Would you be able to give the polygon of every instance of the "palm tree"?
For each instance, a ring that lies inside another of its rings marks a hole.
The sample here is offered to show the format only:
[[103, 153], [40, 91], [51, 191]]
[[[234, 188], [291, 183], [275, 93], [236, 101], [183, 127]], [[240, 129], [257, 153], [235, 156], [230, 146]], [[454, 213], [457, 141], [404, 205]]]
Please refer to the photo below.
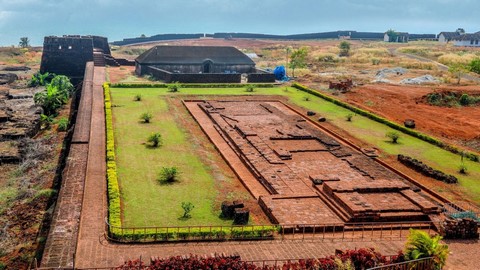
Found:
[[20, 39], [19, 46], [22, 48], [26, 48], [30, 47], [30, 42], [28, 37], [21, 37]]
[[442, 244], [439, 241], [443, 238], [439, 235], [437, 235], [432, 237], [425, 232], [426, 231], [410, 229], [410, 234], [407, 241], [405, 251], [405, 256], [407, 260], [414, 260], [424, 258], [432, 257], [434, 262], [435, 269], [441, 269], [445, 264], [448, 253], [448, 245]]

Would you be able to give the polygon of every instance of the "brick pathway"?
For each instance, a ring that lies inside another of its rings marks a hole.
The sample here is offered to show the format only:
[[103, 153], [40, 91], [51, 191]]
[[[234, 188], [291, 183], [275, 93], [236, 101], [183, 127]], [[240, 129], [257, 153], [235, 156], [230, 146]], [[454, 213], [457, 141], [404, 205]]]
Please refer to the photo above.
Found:
[[[213, 253], [238, 254], [245, 260], [260, 260], [294, 258], [323, 257], [333, 254], [336, 249], [371, 247], [375, 248], [384, 254], [394, 254], [403, 247], [404, 241], [384, 240], [367, 241], [355, 240], [339, 241], [341, 240], [309, 241], [294, 240], [282, 241], [228, 242], [157, 244], [139, 244], [135, 245], [111, 243], [105, 240], [103, 234], [105, 229], [104, 220], [107, 211], [105, 173], [105, 145], [103, 101], [103, 93], [101, 85], [105, 75], [105, 68], [96, 67], [93, 85], [93, 95], [92, 118], [87, 172], [76, 254], [75, 266], [80, 268], [93, 267], [106, 267], [120, 265], [123, 261], [142, 257], [145, 262], [151, 257], [164, 257], [188, 254], [208, 255]], [[455, 260], [448, 260], [456, 263], [468, 257], [462, 257], [458, 250], [464, 249], [464, 244], [455, 242], [454, 247]], [[446, 269], [473, 269], [467, 264], [467, 268], [450, 266]], [[478, 251], [478, 245], [467, 244], [473, 250]]]

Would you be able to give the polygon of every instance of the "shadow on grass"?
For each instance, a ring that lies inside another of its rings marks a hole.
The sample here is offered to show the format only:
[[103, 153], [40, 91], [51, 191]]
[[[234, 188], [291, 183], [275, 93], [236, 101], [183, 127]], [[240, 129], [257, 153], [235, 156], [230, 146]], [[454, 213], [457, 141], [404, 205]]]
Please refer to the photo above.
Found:
[[190, 216], [186, 216], [188, 217], [182, 216], [178, 218], [176, 218], [180, 221], [186, 221], [190, 219], [192, 217]]

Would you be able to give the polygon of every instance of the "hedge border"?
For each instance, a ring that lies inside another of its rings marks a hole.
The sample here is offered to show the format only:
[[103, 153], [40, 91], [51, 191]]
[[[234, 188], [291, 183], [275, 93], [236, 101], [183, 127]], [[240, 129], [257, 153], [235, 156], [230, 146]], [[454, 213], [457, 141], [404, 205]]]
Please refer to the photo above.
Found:
[[[210, 84], [212, 83], [198, 84], [194, 83], [190, 84], [179, 84], [181, 88], [245, 88], [250, 86], [258, 88], [273, 88], [276, 84]], [[162, 83], [116, 83], [114, 84], [109, 84], [109, 86], [116, 88], [167, 88], [172, 84]]]
[[[207, 231], [203, 231], [192, 226], [194, 228], [183, 228], [179, 229], [174, 227], [170, 228], [123, 228], [121, 218], [121, 203], [120, 190], [117, 175], [115, 156], [115, 148], [111, 98], [110, 91], [111, 84], [107, 82], [103, 84], [104, 94], [106, 137], [106, 151], [108, 199], [108, 235], [110, 239], [122, 242], [153, 241], [171, 241], [200, 240], [222, 240], [271, 239], [275, 231], [278, 231], [278, 226], [274, 225], [263, 225], [254, 226], [248, 225], [244, 227], [240, 226], [211, 226], [222, 229], [215, 229]], [[174, 231], [169, 233], [169, 229]]]
[[121, 227], [121, 212], [120, 191], [118, 182], [116, 165], [115, 158], [115, 150], [114, 135], [112, 114], [111, 105], [110, 86], [107, 82], [103, 84], [104, 94], [105, 114], [106, 136], [106, 160], [107, 166], [108, 208], [108, 218], [110, 226], [109, 227], [109, 233], [118, 233], [114, 227]]
[[417, 138], [451, 152], [459, 155], [463, 153], [465, 157], [475, 162], [479, 162], [479, 156], [474, 153], [462, 150], [454, 146], [448, 144], [437, 139], [417, 131], [410, 129], [388, 120], [375, 114], [365, 110], [361, 109], [349, 104], [329, 96], [321, 93], [313, 89], [307, 87], [298, 83], [293, 83], [292, 86], [297, 89], [321, 98], [332, 103], [350, 110], [358, 114], [366, 117], [377, 122], [384, 124], [394, 129]]

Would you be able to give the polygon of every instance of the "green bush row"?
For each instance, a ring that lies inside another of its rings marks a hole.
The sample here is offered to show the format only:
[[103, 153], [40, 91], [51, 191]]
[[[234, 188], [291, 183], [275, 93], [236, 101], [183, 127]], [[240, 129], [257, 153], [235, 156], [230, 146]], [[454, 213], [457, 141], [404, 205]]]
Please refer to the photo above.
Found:
[[279, 228], [273, 225], [272, 226], [254, 227], [222, 227], [221, 230], [218, 226], [211, 229], [206, 227], [202, 229], [194, 227], [188, 228], [169, 228], [169, 231], [165, 228], [156, 228], [137, 229], [127, 228], [110, 230], [110, 239], [127, 242], [141, 242], [164, 241], [206, 240], [231, 240], [272, 239]]
[[[121, 221], [121, 212], [120, 191], [117, 176], [117, 172], [115, 158], [115, 152], [114, 137], [112, 113], [111, 106], [110, 91], [110, 87], [108, 83], [104, 83], [103, 88], [104, 88], [105, 110], [106, 138], [107, 173], [108, 201], [108, 216], [109, 224], [113, 226], [109, 229], [113, 229], [116, 230], [122, 226]], [[117, 233], [111, 231], [108, 233]]]
[[467, 158], [473, 161], [479, 162], [479, 156], [474, 153], [464, 151], [453, 146], [445, 143], [437, 139], [390, 121], [377, 115], [365, 110], [356, 107], [349, 104], [336, 99], [300, 84], [294, 82], [291, 86], [297, 89], [308, 93], [326, 100], [340, 106], [350, 110], [358, 114], [366, 117], [370, 119], [386, 125], [392, 128], [400, 131], [404, 133], [420, 139], [434, 145], [442, 148], [456, 154], [463, 154]]
[[[244, 88], [250, 86], [256, 88], [271, 88], [275, 86], [274, 84], [240, 84], [236, 83], [219, 84], [207, 83], [203, 84], [195, 83], [190, 84], [186, 83], [178, 85], [182, 88]], [[118, 83], [110, 85], [111, 87], [118, 88], [167, 88], [171, 84], [161, 83]]]

